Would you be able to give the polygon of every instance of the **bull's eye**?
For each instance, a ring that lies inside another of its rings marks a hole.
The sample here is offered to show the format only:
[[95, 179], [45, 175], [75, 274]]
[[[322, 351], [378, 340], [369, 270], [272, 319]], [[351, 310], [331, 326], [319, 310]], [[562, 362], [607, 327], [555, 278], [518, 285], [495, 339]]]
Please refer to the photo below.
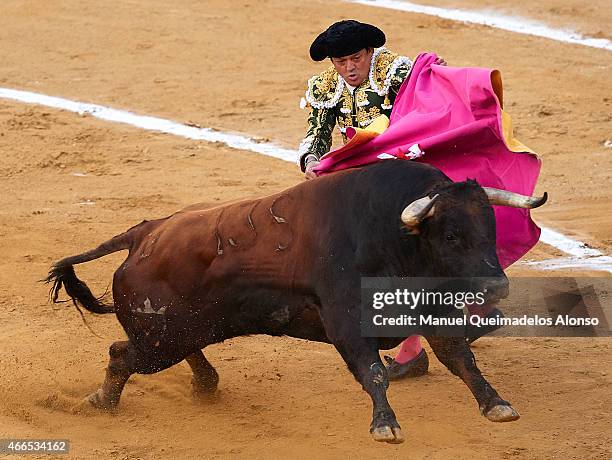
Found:
[[446, 240], [449, 241], [456, 241], [457, 239], [457, 235], [453, 233], [450, 233], [446, 234]]

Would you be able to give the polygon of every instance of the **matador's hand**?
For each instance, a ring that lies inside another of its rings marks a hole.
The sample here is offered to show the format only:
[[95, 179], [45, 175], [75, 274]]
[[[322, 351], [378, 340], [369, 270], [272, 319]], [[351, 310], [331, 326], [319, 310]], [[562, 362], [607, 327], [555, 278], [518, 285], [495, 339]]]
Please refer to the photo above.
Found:
[[312, 160], [312, 161], [307, 162], [306, 166], [305, 167], [305, 178], [308, 180], [313, 179], [317, 177], [313, 170], [315, 168], [319, 165], [319, 161]]
[[435, 64], [445, 66], [447, 66], [447, 62], [441, 57], [437, 57], [437, 58], [434, 63]]

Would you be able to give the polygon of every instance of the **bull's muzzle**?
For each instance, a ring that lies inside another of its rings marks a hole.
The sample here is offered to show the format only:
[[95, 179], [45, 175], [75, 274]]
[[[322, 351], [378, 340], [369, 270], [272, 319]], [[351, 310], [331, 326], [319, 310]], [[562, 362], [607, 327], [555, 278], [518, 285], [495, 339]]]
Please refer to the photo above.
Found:
[[495, 302], [508, 297], [509, 293], [509, 280], [504, 276], [497, 278], [492, 278], [484, 280], [481, 285], [480, 288], [484, 291], [486, 300], [488, 302]]

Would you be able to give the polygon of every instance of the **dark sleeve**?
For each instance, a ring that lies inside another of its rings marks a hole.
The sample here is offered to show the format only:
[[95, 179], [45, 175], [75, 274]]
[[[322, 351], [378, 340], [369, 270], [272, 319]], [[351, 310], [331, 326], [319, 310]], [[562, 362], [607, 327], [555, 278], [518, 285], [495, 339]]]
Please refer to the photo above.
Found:
[[335, 114], [333, 109], [329, 109], [323, 108], [319, 109], [313, 107], [308, 119], [308, 130], [305, 137], [301, 143], [299, 149], [299, 163], [301, 171], [305, 171], [305, 161], [307, 156], [313, 155], [318, 159], [330, 150], [332, 143], [332, 134], [335, 123]]
[[393, 75], [391, 79], [390, 92], [393, 98], [396, 96], [400, 88], [403, 83], [409, 76], [412, 68], [411, 64], [402, 63], [402, 64], [398, 66]]

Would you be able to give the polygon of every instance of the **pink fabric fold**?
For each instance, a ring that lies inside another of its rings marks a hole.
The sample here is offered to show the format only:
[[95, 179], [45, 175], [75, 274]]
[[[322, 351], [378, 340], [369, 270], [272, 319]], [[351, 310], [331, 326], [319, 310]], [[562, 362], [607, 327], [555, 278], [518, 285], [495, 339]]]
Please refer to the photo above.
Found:
[[[460, 68], [435, 65], [436, 55], [427, 53], [417, 56], [410, 77], [402, 85], [395, 101], [388, 129], [368, 142], [355, 146], [348, 144], [326, 155], [315, 171], [319, 175], [381, 161], [402, 161], [409, 148], [417, 144], [425, 155], [415, 160], [430, 164], [438, 168], [454, 181], [463, 181], [469, 178], [477, 180], [480, 185], [499, 188], [526, 195], [532, 195], [540, 172], [540, 159], [533, 153], [517, 153], [509, 150], [503, 131], [501, 105], [493, 85], [493, 77], [499, 78], [497, 71], [484, 68]], [[502, 267], [506, 268], [527, 253], [538, 242], [540, 230], [531, 219], [529, 210], [494, 206], [497, 225], [497, 251]], [[382, 152], [401, 159], [382, 160], [378, 157]], [[501, 99], [501, 82], [497, 91]]]

